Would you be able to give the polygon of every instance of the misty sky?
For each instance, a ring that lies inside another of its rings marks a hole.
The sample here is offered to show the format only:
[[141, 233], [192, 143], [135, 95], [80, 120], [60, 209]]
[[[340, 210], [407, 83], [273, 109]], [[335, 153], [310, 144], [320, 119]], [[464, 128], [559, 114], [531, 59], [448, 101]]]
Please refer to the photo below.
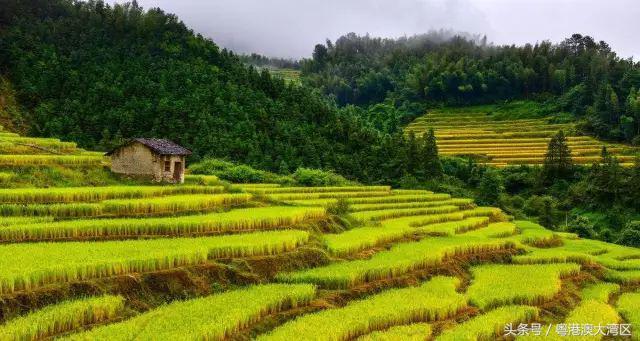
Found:
[[[368, 33], [374, 36], [393, 37], [423, 33], [433, 29], [449, 29], [487, 35], [489, 40], [498, 44], [518, 44], [548, 40], [558, 42], [576, 32], [591, 35], [597, 40], [606, 40], [621, 57], [635, 56], [634, 60], [640, 59], [640, 0], [388, 0], [137, 0], [143, 8], [159, 7], [168, 12], [175, 13], [189, 26], [197, 32], [211, 38], [218, 44], [238, 52], [256, 52], [264, 55], [297, 58], [310, 56], [313, 46], [327, 38], [334, 40], [341, 35], [350, 32], [362, 34]], [[109, 2], [126, 2], [123, 0], [110, 0]]]

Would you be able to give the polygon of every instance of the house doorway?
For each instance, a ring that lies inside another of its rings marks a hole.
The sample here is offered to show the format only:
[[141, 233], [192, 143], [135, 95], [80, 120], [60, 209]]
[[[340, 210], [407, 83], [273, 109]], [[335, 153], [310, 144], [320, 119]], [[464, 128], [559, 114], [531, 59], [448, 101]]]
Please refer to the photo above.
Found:
[[182, 163], [180, 162], [175, 162], [174, 165], [173, 179], [177, 181], [180, 181], [183, 170], [182, 167]]

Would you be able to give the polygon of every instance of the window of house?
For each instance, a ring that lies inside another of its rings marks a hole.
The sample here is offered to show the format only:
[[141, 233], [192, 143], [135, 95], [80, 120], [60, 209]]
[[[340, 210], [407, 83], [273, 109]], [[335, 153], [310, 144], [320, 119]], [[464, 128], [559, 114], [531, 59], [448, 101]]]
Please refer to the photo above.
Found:
[[171, 169], [171, 162], [167, 160], [165, 160], [164, 163], [164, 171], [169, 172]]

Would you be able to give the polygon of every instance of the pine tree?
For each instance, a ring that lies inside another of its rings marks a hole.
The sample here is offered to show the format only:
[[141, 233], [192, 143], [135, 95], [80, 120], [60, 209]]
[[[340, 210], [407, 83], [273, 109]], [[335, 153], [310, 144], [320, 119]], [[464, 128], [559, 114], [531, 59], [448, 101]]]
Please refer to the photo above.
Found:
[[631, 192], [630, 200], [637, 205], [640, 200], [640, 155], [636, 156], [633, 168], [627, 186], [630, 194]]
[[555, 227], [554, 218], [554, 212], [553, 203], [551, 198], [545, 198], [540, 214], [538, 218], [538, 223], [543, 226], [547, 228], [551, 229]]
[[422, 169], [426, 178], [429, 179], [438, 178], [442, 176], [443, 172], [442, 165], [438, 153], [437, 141], [435, 135], [434, 131], [431, 127], [427, 133], [423, 135], [422, 151], [421, 155], [422, 163]]
[[609, 157], [609, 155], [608, 151], [605, 144], [604, 146], [603, 144], [601, 151], [601, 163], [606, 163], [606, 161]]
[[610, 154], [604, 145], [601, 152], [601, 159], [599, 164], [594, 164], [589, 175], [589, 182], [593, 191], [592, 195], [601, 203], [608, 205], [617, 202], [621, 195], [624, 185], [624, 171], [622, 167], [619, 163], [616, 157]]
[[566, 138], [563, 131], [561, 129], [557, 135], [557, 142], [558, 163], [560, 175], [564, 177], [569, 176], [573, 168], [573, 164], [571, 156], [571, 152]]
[[632, 87], [627, 98], [627, 112], [628, 116], [633, 118], [636, 126], [636, 135], [640, 135], [640, 91]]
[[501, 193], [503, 192], [502, 184], [503, 182], [499, 175], [497, 171], [486, 171], [483, 175], [479, 184], [479, 191], [477, 199], [479, 204], [484, 205], [498, 205]]
[[418, 165], [420, 157], [419, 156], [419, 148], [414, 131], [410, 131], [406, 143], [406, 155], [408, 156], [407, 161], [407, 173], [414, 175], [418, 171], [419, 165]]
[[573, 168], [573, 163], [570, 150], [564, 133], [561, 129], [551, 140], [549, 143], [543, 166], [543, 170], [542, 174], [544, 178], [544, 182], [548, 184], [557, 179], [565, 179], [571, 175]]

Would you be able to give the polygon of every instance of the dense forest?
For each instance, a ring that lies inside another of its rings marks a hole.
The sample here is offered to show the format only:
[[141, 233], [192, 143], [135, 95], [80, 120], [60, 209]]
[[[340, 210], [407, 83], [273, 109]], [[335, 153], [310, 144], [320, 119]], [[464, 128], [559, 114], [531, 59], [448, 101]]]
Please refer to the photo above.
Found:
[[303, 78], [307, 84], [319, 88], [333, 97], [339, 105], [353, 104], [363, 108], [364, 115], [381, 129], [393, 130], [430, 108], [446, 105], [451, 106], [478, 104], [517, 99], [535, 99], [546, 103], [550, 112], [569, 112], [583, 122], [582, 129], [601, 138], [640, 143], [640, 64], [629, 59], [620, 59], [605, 41], [596, 42], [592, 37], [576, 34], [558, 44], [546, 42], [521, 46], [494, 46], [487, 43], [486, 38], [458, 36], [451, 37], [441, 32], [433, 32], [428, 34], [397, 39], [386, 39], [348, 34], [336, 40], [316, 45], [312, 57], [302, 63]]
[[348, 109], [338, 109], [313, 89], [288, 84], [243, 63], [239, 57], [190, 30], [174, 16], [158, 9], [144, 10], [135, 3], [109, 6], [101, 1], [43, 0], [32, 1], [4, 0], [0, 14], [0, 73], [10, 81], [30, 123], [30, 134], [57, 137], [78, 142], [80, 146], [105, 150], [127, 138], [137, 136], [165, 137], [176, 141], [195, 151], [193, 160], [208, 156], [232, 159], [272, 171], [288, 172], [302, 166], [333, 169], [351, 178], [369, 180], [379, 176], [368, 172], [378, 168], [374, 157], [381, 154], [391, 139], [366, 126]]

